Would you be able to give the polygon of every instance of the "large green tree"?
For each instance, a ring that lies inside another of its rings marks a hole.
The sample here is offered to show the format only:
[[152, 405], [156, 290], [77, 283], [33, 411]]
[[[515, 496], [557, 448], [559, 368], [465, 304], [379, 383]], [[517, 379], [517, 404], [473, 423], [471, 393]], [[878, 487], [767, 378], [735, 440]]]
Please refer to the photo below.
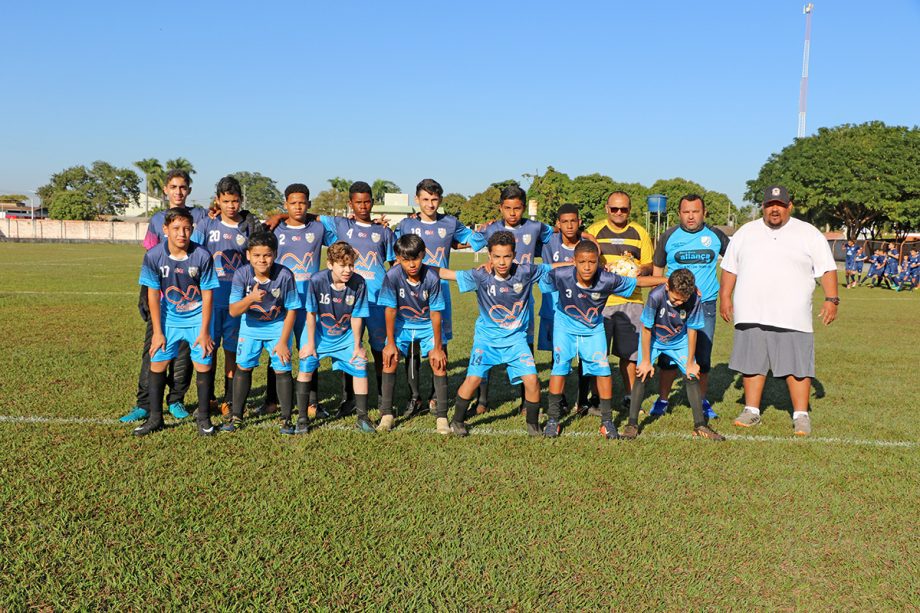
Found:
[[330, 204], [332, 208], [331, 214], [343, 215], [347, 215], [348, 211], [348, 201], [349, 191], [352, 181], [342, 177], [336, 177], [328, 180], [332, 190], [332, 202]]
[[530, 175], [533, 180], [528, 190], [528, 200], [535, 200], [537, 204], [537, 216], [539, 220], [549, 223], [553, 223], [560, 205], [570, 201], [570, 196], [572, 189], [572, 181], [567, 174], [556, 171], [552, 166], [548, 166], [546, 172], [542, 175]]
[[457, 193], [451, 193], [444, 195], [442, 201], [442, 207], [445, 213], [452, 215], [456, 217], [460, 218], [463, 210], [468, 201], [468, 200], [464, 195]]
[[472, 196], [464, 205], [459, 217], [462, 222], [467, 225], [474, 228], [479, 225], [493, 220], [498, 217], [498, 210], [501, 189], [494, 184], [485, 190]]
[[863, 230], [888, 226], [893, 232], [901, 234], [920, 226], [920, 129], [900, 126], [888, 126], [878, 120], [858, 125], [846, 124], [830, 128], [821, 128], [812, 136], [797, 139], [781, 151], [770, 156], [755, 179], [748, 181], [745, 199], [753, 203], [760, 203], [765, 186], [782, 183], [789, 190], [798, 215], [817, 225], [844, 226], [848, 237], [857, 237]]
[[703, 197], [707, 211], [707, 223], [714, 225], [726, 225], [729, 218], [735, 217], [733, 204], [726, 194], [707, 189], [698, 183], [682, 178], [657, 180], [649, 189], [649, 194], [662, 194], [668, 197], [667, 203], [670, 225], [677, 224], [677, 212], [681, 198], [687, 195], [694, 194]]
[[[119, 168], [102, 161], [96, 161], [88, 168], [82, 165], [71, 167], [53, 175], [47, 184], [40, 187], [37, 191], [43, 202], [50, 203], [49, 213], [52, 218], [61, 219], [92, 219], [100, 215], [120, 213], [126, 205], [138, 203], [140, 178], [133, 170], [126, 168]], [[76, 195], [61, 197], [62, 192], [71, 192]], [[60, 204], [55, 207], [55, 201]]]
[[239, 171], [231, 175], [239, 181], [243, 189], [244, 195], [244, 208], [255, 213], [263, 218], [278, 211], [282, 208], [284, 199], [274, 180], [257, 172]]

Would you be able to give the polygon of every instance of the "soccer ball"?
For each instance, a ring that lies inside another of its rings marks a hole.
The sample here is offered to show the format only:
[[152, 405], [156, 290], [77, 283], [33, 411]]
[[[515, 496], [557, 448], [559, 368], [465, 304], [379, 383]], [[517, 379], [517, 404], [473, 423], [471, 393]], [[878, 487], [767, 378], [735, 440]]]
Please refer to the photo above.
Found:
[[638, 276], [639, 267], [634, 258], [629, 258], [623, 257], [615, 265], [614, 272], [621, 276], [634, 278]]

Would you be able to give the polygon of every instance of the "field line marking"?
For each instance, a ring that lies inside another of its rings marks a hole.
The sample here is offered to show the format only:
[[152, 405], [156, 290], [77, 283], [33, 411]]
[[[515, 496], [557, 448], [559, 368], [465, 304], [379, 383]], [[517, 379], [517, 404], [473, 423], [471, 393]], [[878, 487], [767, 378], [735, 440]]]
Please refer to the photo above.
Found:
[[137, 295], [137, 292], [110, 292], [88, 291], [39, 291], [17, 290], [0, 290], [0, 295], [8, 294], [17, 295], [133, 295]]
[[[764, 435], [748, 435], [726, 434], [728, 441], [808, 444], [826, 444], [905, 448], [915, 448], [920, 447], [919, 441], [859, 439], [839, 437], [783, 437]], [[113, 418], [56, 417], [38, 416], [18, 416], [0, 415], [0, 423], [94, 425], [118, 425], [126, 428], [130, 426]], [[517, 437], [526, 437], [527, 433], [522, 429], [502, 429], [471, 425], [470, 436]], [[689, 440], [693, 438], [690, 433], [664, 432], [646, 432], [640, 437], [656, 439], [680, 439]], [[436, 433], [433, 427], [427, 428], [404, 426], [398, 426], [389, 434], [425, 434], [448, 437]], [[359, 433], [353, 425], [339, 423], [320, 424], [314, 429]], [[592, 431], [563, 431], [560, 437], [599, 437], [599, 433]], [[268, 420], [249, 426], [255, 428], [273, 428], [278, 426], [274, 420]]]

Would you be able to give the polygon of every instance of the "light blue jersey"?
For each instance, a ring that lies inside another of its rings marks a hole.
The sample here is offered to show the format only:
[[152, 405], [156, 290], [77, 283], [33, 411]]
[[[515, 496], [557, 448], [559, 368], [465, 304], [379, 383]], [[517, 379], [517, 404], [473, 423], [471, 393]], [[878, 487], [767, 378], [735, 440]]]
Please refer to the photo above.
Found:
[[690, 232], [680, 226], [676, 226], [666, 231], [658, 240], [652, 261], [656, 267], [665, 268], [669, 274], [679, 269], [688, 269], [693, 273], [703, 301], [707, 302], [716, 300], [719, 292], [718, 269], [718, 257], [725, 254], [729, 238], [720, 230], [704, 224], [697, 230]]
[[162, 242], [150, 250], [145, 254], [139, 279], [140, 285], [159, 290], [161, 294], [161, 313], [165, 313], [163, 320], [164, 325], [179, 328], [197, 327], [201, 325], [202, 299], [202, 290], [217, 290], [221, 286], [214, 270], [211, 254], [204, 248], [194, 243], [190, 243], [188, 250], [182, 257], [177, 258], [169, 254], [168, 242]]
[[328, 245], [340, 240], [348, 242], [356, 251], [355, 271], [365, 280], [367, 287], [367, 300], [371, 305], [375, 305], [387, 270], [386, 264], [396, 261], [393, 250], [395, 235], [387, 226], [360, 222], [340, 217], [321, 216], [320, 220], [329, 236]]

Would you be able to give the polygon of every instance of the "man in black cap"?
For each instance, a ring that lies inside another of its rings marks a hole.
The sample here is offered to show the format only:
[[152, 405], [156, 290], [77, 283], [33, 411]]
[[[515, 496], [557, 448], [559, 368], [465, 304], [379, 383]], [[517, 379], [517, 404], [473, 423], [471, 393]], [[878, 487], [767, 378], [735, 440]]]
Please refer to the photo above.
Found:
[[742, 226], [731, 239], [722, 262], [721, 288], [719, 293], [721, 317], [735, 326], [733, 351], [728, 366], [743, 375], [745, 407], [733, 424], [742, 427], [753, 427], [761, 422], [760, 405], [767, 372], [786, 380], [793, 408], [793, 427], [796, 435], [805, 436], [812, 432], [808, 409], [811, 380], [815, 375], [812, 317], [812, 296], [816, 279], [820, 280], [825, 297], [819, 317], [826, 326], [836, 319], [839, 302], [836, 263], [826, 239], [817, 228], [808, 223], [792, 217], [793, 205], [785, 188], [776, 184], [766, 188], [762, 205], [763, 217]]

